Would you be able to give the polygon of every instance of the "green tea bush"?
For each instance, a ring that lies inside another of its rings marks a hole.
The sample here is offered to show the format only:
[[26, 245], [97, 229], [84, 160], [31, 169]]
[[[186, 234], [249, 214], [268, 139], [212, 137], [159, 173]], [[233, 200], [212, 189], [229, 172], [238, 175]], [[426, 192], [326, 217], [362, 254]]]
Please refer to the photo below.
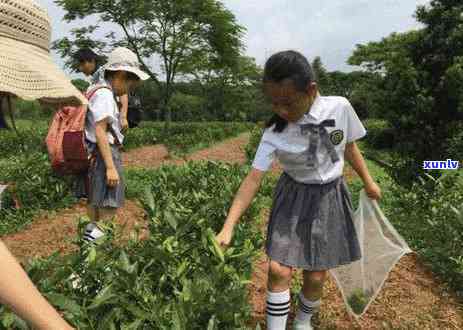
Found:
[[[371, 161], [367, 161], [367, 165], [372, 176], [382, 189], [382, 198], [378, 203], [386, 216], [411, 247], [430, 268], [450, 285], [463, 298], [463, 250], [462, 246], [463, 236], [463, 178], [462, 171], [451, 171], [443, 172], [442, 178], [436, 179], [430, 176], [421, 177], [408, 189], [397, 184], [382, 168]], [[363, 185], [358, 177], [350, 183], [349, 187], [352, 193], [354, 208], [358, 205], [359, 192]]]
[[[7, 193], [3, 195], [2, 199], [7, 207], [0, 211], [0, 235], [11, 233], [18, 230], [32, 221], [34, 215], [40, 210], [53, 210], [68, 206], [75, 202], [71, 192], [73, 177], [64, 178], [55, 176], [51, 170], [44, 140], [47, 133], [47, 121], [38, 121], [35, 126], [27, 121], [19, 121], [20, 137], [13, 131], [0, 131], [0, 138], [0, 183], [16, 183], [18, 199], [24, 207], [20, 210], [13, 209], [11, 198]], [[165, 143], [174, 153], [185, 153], [200, 147], [205, 147], [213, 143], [236, 135], [249, 129], [252, 124], [240, 123], [223, 123], [219, 122], [203, 123], [177, 123], [173, 124], [168, 134], [163, 133], [164, 123], [146, 122], [141, 127], [130, 130], [126, 140], [126, 149], [158, 143]]]
[[[233, 196], [247, 170], [237, 165], [232, 166], [211, 162], [191, 163], [181, 167], [165, 167], [149, 171], [130, 171], [129, 183], [140, 179], [149, 184], [133, 192], [141, 197], [147, 213], [151, 235], [147, 240], [130, 242], [124, 246], [114, 244], [113, 231], [97, 247], [87, 248], [80, 240], [78, 253], [65, 257], [53, 256], [47, 259], [33, 261], [28, 268], [28, 274], [50, 301], [63, 312], [66, 319], [79, 329], [244, 329], [250, 316], [247, 292], [253, 262], [263, 242], [260, 231], [250, 223], [258, 217], [262, 206], [261, 197], [253, 204], [236, 229], [231, 247], [224, 252], [216, 245], [214, 237], [222, 226]], [[14, 325], [18, 322], [6, 308], [1, 307], [0, 322], [4, 327]], [[69, 280], [72, 276], [78, 279], [75, 285]]]
[[245, 153], [247, 161], [247, 164], [252, 164], [252, 162], [255, 156], [255, 154], [259, 145], [264, 130], [259, 126], [257, 124], [252, 130], [250, 139], [248, 143], [245, 147]]
[[412, 189], [408, 191], [398, 186], [392, 186], [394, 190], [390, 197], [390, 205], [386, 211], [393, 223], [408, 242], [412, 249], [417, 252], [436, 274], [440, 275], [450, 286], [454, 288], [459, 296], [463, 298], [463, 207], [463, 182], [462, 171], [457, 172], [446, 172], [438, 179], [426, 176], [412, 186]]
[[386, 149], [393, 148], [396, 142], [394, 138], [395, 138], [394, 130], [388, 125], [387, 121], [379, 119], [369, 119], [364, 121], [364, 125], [367, 131], [366, 140], [373, 148], [380, 149]]
[[454, 133], [452, 137], [447, 140], [447, 154], [449, 159], [461, 161], [460, 162], [460, 169], [463, 165], [463, 124], [459, 124], [461, 125], [456, 125], [453, 127]]
[[31, 119], [33, 120], [48, 119], [52, 116], [55, 110], [50, 106], [41, 106], [38, 101], [28, 101], [20, 99], [16, 99], [14, 102], [14, 107], [15, 118], [22, 119]]
[[159, 143], [165, 144], [171, 151], [178, 153], [184, 153], [189, 152], [200, 147], [206, 147], [214, 142], [223, 140], [227, 138], [235, 136], [250, 129], [253, 124], [245, 123], [228, 123], [218, 122], [196, 123], [172, 123], [168, 131], [164, 131], [164, 123], [146, 122], [139, 128], [134, 128], [128, 132], [124, 145], [125, 149], [130, 149], [150, 144]]
[[[235, 136], [251, 129], [253, 125], [249, 123], [231, 123], [217, 122], [195, 123], [172, 123], [168, 132], [164, 131], [164, 122], [143, 122], [141, 126], [129, 130], [124, 141], [124, 148], [127, 150], [147, 145], [151, 145], [160, 143], [164, 144], [174, 152], [181, 153], [185, 153], [200, 147], [206, 147], [215, 142], [223, 140], [227, 138]], [[35, 125], [23, 121], [18, 124], [20, 133], [19, 137], [13, 130], [0, 130], [0, 158], [3, 158], [20, 153], [33, 152], [39, 151], [43, 153], [47, 152], [45, 143], [45, 139], [48, 131], [47, 121], [40, 121]]]
[[23, 153], [32, 153], [39, 152], [46, 153], [47, 151], [45, 143], [46, 131], [41, 128], [31, 128], [21, 129], [19, 135], [13, 130], [0, 130], [0, 158], [5, 158], [11, 156], [16, 156]]
[[39, 210], [52, 210], [67, 207], [76, 201], [71, 192], [72, 182], [72, 178], [63, 178], [54, 175], [52, 171], [46, 154], [36, 152], [36, 153], [13, 156], [5, 160], [0, 161], [0, 183], [15, 183], [15, 194], [23, 208], [16, 210], [11, 202], [11, 197], [6, 193], [2, 199], [5, 199], [5, 207], [0, 210], [0, 235], [2, 235], [18, 230], [32, 221], [33, 215]]

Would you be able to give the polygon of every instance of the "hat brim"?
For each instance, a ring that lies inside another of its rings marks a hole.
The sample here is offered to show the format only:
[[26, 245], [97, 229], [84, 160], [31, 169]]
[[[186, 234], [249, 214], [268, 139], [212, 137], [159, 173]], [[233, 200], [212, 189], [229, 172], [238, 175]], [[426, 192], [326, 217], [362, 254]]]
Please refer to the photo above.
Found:
[[141, 70], [140, 69], [129, 66], [119, 66], [117, 67], [105, 68], [105, 71], [123, 71], [130, 72], [136, 75], [140, 80], [144, 81], [150, 78], [150, 76], [146, 73]]
[[38, 100], [44, 103], [61, 104], [87, 104], [88, 102], [81, 92], [74, 86], [64, 72], [58, 68], [47, 51], [38, 47], [8, 38], [0, 36], [0, 92], [9, 93], [26, 100]]

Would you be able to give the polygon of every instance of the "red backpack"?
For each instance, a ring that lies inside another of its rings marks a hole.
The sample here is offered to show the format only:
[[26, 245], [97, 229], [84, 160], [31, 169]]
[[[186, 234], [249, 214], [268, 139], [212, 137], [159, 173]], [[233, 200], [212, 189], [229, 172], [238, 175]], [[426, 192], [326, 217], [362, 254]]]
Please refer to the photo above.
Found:
[[[85, 140], [85, 123], [87, 111], [87, 106], [83, 105], [78, 107], [70, 106], [65, 106], [60, 108], [56, 113], [51, 124], [45, 141], [47, 146], [49, 157], [53, 171], [59, 175], [76, 175], [84, 173], [88, 170], [91, 158], [87, 151]], [[85, 95], [89, 101], [97, 90], [104, 88], [111, 88], [104, 86], [97, 86]]]

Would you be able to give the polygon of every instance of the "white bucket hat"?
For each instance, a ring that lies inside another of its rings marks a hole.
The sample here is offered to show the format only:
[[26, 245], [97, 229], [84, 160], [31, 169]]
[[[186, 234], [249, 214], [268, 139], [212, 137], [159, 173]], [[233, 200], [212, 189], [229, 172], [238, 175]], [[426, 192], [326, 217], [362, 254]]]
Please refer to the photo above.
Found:
[[140, 78], [140, 80], [147, 80], [150, 76], [141, 70], [140, 69], [140, 64], [136, 54], [129, 49], [124, 47], [115, 48], [109, 55], [107, 62], [103, 68], [103, 70], [108, 71], [125, 71], [130, 72], [134, 74]]
[[45, 10], [32, 0], [0, 0], [0, 92], [12, 94], [27, 100], [39, 100], [46, 103], [78, 103], [87, 104], [85, 97], [75, 88], [63, 72], [54, 64], [50, 54], [49, 46], [51, 37], [51, 27], [50, 20]]

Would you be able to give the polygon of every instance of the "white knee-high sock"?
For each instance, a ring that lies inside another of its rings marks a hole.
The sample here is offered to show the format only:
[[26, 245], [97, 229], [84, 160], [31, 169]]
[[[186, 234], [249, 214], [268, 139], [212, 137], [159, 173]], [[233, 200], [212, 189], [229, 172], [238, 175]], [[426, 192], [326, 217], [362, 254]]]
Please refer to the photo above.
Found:
[[298, 309], [296, 317], [296, 319], [299, 323], [306, 324], [310, 324], [311, 318], [315, 312], [319, 309], [321, 303], [320, 299], [316, 301], [311, 301], [304, 297], [302, 290], [299, 294], [298, 299]]
[[285, 330], [288, 316], [290, 309], [290, 289], [282, 292], [273, 292], [267, 291], [267, 304], [266, 308], [267, 330]]

